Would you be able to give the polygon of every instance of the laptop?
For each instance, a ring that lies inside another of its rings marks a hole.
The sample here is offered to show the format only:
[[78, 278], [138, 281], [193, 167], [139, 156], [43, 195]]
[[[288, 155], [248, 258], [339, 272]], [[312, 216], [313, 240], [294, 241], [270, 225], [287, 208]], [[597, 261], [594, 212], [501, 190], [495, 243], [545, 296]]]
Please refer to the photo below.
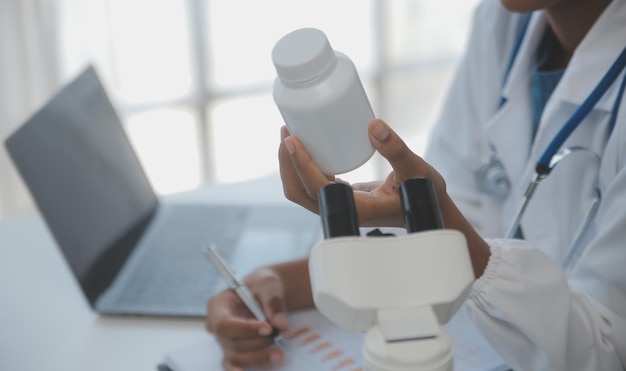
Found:
[[184, 316], [202, 317], [206, 315], [206, 304], [211, 295], [225, 287], [221, 278], [202, 253], [202, 248], [211, 242], [217, 244], [223, 256], [237, 267], [274, 262], [305, 256], [319, 235], [319, 217], [295, 205], [186, 204], [165, 201], [154, 192], [116, 112], [94, 68], [89, 66], [6, 139], [5, 146], [29, 190], [41, 214], [89, 303], [95, 311], [105, 314]]

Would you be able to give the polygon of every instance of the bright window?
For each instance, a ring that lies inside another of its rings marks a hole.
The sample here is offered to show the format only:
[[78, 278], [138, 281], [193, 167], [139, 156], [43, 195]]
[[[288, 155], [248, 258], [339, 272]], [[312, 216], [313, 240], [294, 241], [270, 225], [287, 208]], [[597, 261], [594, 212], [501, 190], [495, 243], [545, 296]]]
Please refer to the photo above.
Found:
[[[61, 41], [64, 52], [63, 65], [68, 78], [89, 62], [94, 63], [103, 78], [125, 123], [128, 133], [157, 192], [163, 194], [195, 188], [205, 182], [236, 182], [278, 171], [277, 154], [281, 117], [271, 97], [271, 88], [275, 75], [270, 56], [272, 47], [279, 38], [296, 28], [315, 27], [325, 32], [334, 48], [348, 55], [356, 64], [376, 114], [390, 123], [418, 153], [422, 153], [429, 130], [466, 39], [472, 10], [477, 0], [428, 0], [328, 0], [306, 1], [279, 0], [94, 0], [87, 2], [76, 0], [63, 0]], [[381, 159], [374, 157], [370, 162], [354, 172], [339, 176], [349, 181], [365, 181], [383, 177], [389, 169]]]

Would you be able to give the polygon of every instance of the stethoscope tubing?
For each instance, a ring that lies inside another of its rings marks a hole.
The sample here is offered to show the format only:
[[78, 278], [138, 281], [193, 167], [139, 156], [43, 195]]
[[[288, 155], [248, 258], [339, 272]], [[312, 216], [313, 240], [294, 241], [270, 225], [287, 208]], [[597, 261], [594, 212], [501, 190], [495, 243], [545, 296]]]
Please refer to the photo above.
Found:
[[515, 214], [514, 213], [515, 217], [511, 225], [508, 230], [506, 238], [510, 239], [515, 238], [522, 218], [525, 212], [525, 210], [533, 194], [541, 179], [539, 174], [535, 173], [535, 175], [532, 180], [529, 184], [526, 190], [522, 200]]
[[[624, 48], [618, 57], [592, 92], [561, 129], [548, 146], [537, 163], [536, 168], [536, 173], [550, 172], [551, 169], [549, 165], [552, 158], [571, 134], [580, 124], [584, 119], [593, 109], [597, 103], [610, 87], [617, 79], [619, 75], [626, 66], [626, 48]], [[618, 103], [620, 97], [623, 93], [623, 88], [624, 82], [623, 82], [617, 99]]]
[[[572, 132], [577, 128], [593, 109], [601, 98], [617, 79], [626, 66], [626, 46], [597, 85], [581, 105], [567, 121], [548, 145], [535, 166], [535, 173], [526, 190], [522, 200], [514, 216], [513, 221], [508, 230], [507, 238], [514, 238], [518, 233], [519, 226], [528, 204], [534, 193], [540, 181], [546, 177], [561, 159], [580, 148], [565, 149], [558, 152]], [[505, 77], [505, 82], [512, 66], [525, 34], [530, 20], [530, 14], [528, 14], [522, 23], [519, 35], [514, 45], [513, 51]], [[613, 131], [617, 116], [626, 85], [626, 73], [619, 88], [616, 100], [614, 104], [609, 123], [609, 134]], [[599, 192], [594, 205], [600, 202]], [[506, 99], [501, 99], [500, 106], [506, 103]], [[582, 233], [579, 231], [576, 242]], [[600, 157], [596, 154], [598, 161]]]
[[[576, 119], [573, 116], [565, 125], [570, 127], [566, 131], [562, 129], [552, 141], [538, 162], [535, 169], [535, 173], [514, 216], [513, 221], [507, 232], [507, 238], [514, 238], [517, 234], [520, 223], [529, 202], [540, 181], [545, 178], [562, 158], [566, 157], [569, 153], [574, 152], [566, 148], [561, 152], [552, 154], [548, 158], [547, 162], [543, 159], [547, 153], [552, 152], [554, 148], [559, 149], [562, 144], [589, 113], [593, 109], [594, 105], [587, 104], [591, 97], [590, 95], [575, 113]], [[609, 125], [610, 133], [614, 127], [620, 103], [626, 88], [626, 73], [620, 85], [617, 97], [613, 109]], [[610, 70], [611, 74], [607, 73], [599, 84], [606, 84], [606, 76], [615, 75], [615, 80], [626, 65], [626, 48], [625, 48]], [[595, 103], [604, 94], [613, 81], [610, 81], [610, 83], [602, 89], [594, 89], [593, 94], [599, 95], [598, 97], [594, 96]], [[618, 63], [621, 64], [619, 71], [611, 71]], [[556, 148], [554, 144], [558, 142], [562, 143]], [[588, 108], [582, 110], [583, 105]], [[562, 152], [567, 152], [560, 156]], [[561, 137], [562, 134], [566, 136]], [[580, 148], [573, 148], [574, 150]]]
[[[520, 223], [526, 208], [535, 191], [538, 186], [539, 182], [547, 177], [548, 173], [539, 174], [536, 171], [533, 178], [527, 187], [521, 202], [515, 214], [515, 217], [508, 230], [507, 238], [511, 239], [516, 237]], [[578, 146], [573, 146], [571, 147], [566, 147], [553, 156], [549, 164], [550, 170], [556, 167], [558, 163], [571, 154], [579, 151], [588, 153], [592, 155], [598, 168], [600, 166], [601, 158], [599, 155], [586, 148]], [[600, 199], [600, 192], [596, 190], [595, 204], [599, 203]], [[591, 214], [588, 213], [584, 222], [587, 223], [587, 219]], [[579, 231], [576, 236], [581, 235], [581, 231]], [[574, 241], [577, 241], [579, 237], [575, 237]]]

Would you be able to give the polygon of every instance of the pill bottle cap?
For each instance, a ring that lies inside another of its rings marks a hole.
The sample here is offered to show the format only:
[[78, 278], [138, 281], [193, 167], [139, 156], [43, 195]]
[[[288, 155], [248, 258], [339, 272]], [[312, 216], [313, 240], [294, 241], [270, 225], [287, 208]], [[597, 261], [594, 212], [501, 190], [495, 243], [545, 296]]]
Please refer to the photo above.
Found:
[[326, 36], [322, 31], [314, 28], [303, 28], [291, 32], [283, 37], [277, 42], [272, 51], [272, 59], [279, 78], [283, 81], [291, 83], [301, 83], [309, 81], [322, 74], [328, 69], [336, 64], [336, 57], [334, 52], [330, 45]]

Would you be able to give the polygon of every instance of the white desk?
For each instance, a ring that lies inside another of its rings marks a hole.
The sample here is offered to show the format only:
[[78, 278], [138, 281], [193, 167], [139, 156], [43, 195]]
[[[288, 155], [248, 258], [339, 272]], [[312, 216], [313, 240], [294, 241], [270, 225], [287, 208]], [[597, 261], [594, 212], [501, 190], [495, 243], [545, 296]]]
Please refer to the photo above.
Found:
[[[165, 353], [177, 348], [196, 343], [206, 337], [203, 320], [194, 319], [180, 319], [100, 316], [92, 311], [41, 218], [36, 216], [7, 220], [0, 223], [0, 370], [20, 371], [24, 370], [95, 371], [155, 370]], [[271, 176], [259, 180], [227, 186], [208, 186], [196, 191], [170, 196], [166, 198], [193, 202], [211, 202], [236, 201], [242, 203], [289, 203], [284, 198], [278, 176]]]

